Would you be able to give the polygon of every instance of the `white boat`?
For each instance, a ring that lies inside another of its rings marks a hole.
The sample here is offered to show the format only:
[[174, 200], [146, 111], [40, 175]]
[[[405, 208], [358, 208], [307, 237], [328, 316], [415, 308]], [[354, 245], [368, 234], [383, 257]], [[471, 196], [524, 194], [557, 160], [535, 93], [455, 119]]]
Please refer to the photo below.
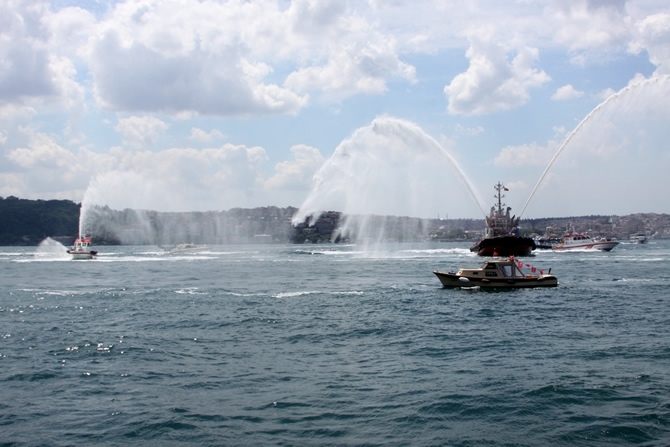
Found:
[[591, 250], [610, 251], [620, 243], [614, 238], [599, 238], [595, 239], [584, 233], [570, 233], [563, 236], [559, 243], [553, 245], [552, 250], [560, 251], [571, 250]]
[[97, 251], [92, 249], [92, 237], [89, 235], [81, 235], [76, 238], [74, 244], [67, 252], [67, 253], [71, 255], [74, 260], [79, 260], [92, 259], [96, 257], [98, 253]]
[[533, 239], [535, 243], [536, 249], [551, 249], [553, 245], [559, 242], [561, 238], [547, 237], [537, 237]]
[[558, 286], [558, 279], [551, 273], [551, 269], [546, 273], [542, 270], [520, 261], [512, 257], [507, 258], [499, 258], [485, 261], [479, 268], [463, 268], [455, 272], [449, 272], [433, 271], [445, 288], [468, 288], [472, 287], [489, 288], [520, 288], [553, 287]]
[[188, 243], [179, 244], [172, 248], [167, 251], [172, 254], [185, 254], [203, 252], [210, 251], [212, 247], [205, 245], [200, 245]]
[[647, 242], [647, 238], [645, 234], [643, 233], [637, 233], [639, 234], [634, 234], [630, 235], [629, 242], [634, 243], [642, 244]]

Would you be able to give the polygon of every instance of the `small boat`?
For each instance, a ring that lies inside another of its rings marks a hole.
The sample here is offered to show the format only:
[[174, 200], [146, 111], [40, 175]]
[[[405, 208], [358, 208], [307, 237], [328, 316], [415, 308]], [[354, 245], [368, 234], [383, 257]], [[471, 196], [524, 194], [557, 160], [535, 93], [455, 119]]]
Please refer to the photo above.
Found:
[[520, 218], [514, 216], [510, 216], [511, 207], [507, 207], [502, 201], [503, 196], [502, 191], [509, 191], [499, 182], [493, 187], [496, 191], [495, 197], [497, 201], [496, 205], [491, 207], [490, 214], [485, 220], [486, 226], [484, 238], [476, 242], [470, 247], [470, 251], [476, 253], [481, 256], [529, 256], [536, 247], [535, 241], [531, 238], [522, 236], [521, 237], [518, 226]]
[[81, 235], [74, 240], [74, 245], [66, 252], [71, 255], [74, 260], [92, 259], [96, 257], [98, 253], [97, 251], [92, 249], [92, 237], [89, 235]]
[[538, 250], [543, 249], [552, 249], [553, 245], [559, 242], [561, 238], [547, 237], [537, 237], [533, 239]]
[[646, 234], [642, 233], [637, 233], [639, 234], [634, 234], [630, 235], [629, 241], [632, 243], [642, 244], [647, 242], [647, 238]]
[[472, 287], [489, 288], [519, 288], [552, 287], [558, 286], [558, 279], [551, 273], [551, 269], [546, 273], [542, 270], [519, 261], [513, 257], [499, 258], [485, 261], [479, 268], [463, 268], [456, 272], [449, 272], [433, 271], [445, 288], [468, 288]]
[[575, 250], [591, 250], [610, 251], [620, 243], [614, 237], [604, 237], [595, 239], [584, 233], [570, 233], [563, 236], [559, 243], [553, 245], [551, 249], [556, 251]]
[[205, 245], [200, 245], [188, 243], [179, 244], [172, 248], [166, 249], [170, 254], [185, 254], [203, 252], [210, 251], [212, 247]]

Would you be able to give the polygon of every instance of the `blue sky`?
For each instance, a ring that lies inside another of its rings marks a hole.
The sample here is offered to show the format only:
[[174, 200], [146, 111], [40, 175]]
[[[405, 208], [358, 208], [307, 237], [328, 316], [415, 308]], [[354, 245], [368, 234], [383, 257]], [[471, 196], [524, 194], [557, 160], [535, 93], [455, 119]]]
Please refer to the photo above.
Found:
[[[484, 1], [418, 0], [85, 1], [2, 0], [0, 10], [0, 196], [40, 199], [68, 199], [111, 206], [172, 211], [224, 210], [236, 207], [295, 206], [307, 213], [323, 210], [430, 217], [481, 217], [493, 203], [493, 185], [500, 180], [510, 189], [505, 201], [525, 217], [670, 212], [666, 192], [670, 187], [670, 120], [670, 5], [665, 1]], [[564, 142], [593, 109], [597, 109], [563, 148]], [[553, 165], [537, 183], [560, 148]]]

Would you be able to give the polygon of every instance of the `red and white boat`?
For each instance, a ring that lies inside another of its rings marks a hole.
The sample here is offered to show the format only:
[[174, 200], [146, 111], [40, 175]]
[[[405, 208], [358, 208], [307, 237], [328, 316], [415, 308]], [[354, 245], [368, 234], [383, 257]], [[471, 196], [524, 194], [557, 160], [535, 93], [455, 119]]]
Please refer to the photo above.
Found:
[[552, 245], [552, 250], [562, 251], [563, 250], [590, 250], [611, 251], [619, 242], [614, 238], [601, 238], [595, 239], [584, 233], [570, 233], [563, 236], [559, 243]]
[[92, 259], [96, 257], [98, 253], [97, 251], [92, 249], [92, 237], [89, 235], [81, 235], [75, 239], [74, 245], [66, 252], [72, 256], [72, 258], [76, 260], [85, 259]]

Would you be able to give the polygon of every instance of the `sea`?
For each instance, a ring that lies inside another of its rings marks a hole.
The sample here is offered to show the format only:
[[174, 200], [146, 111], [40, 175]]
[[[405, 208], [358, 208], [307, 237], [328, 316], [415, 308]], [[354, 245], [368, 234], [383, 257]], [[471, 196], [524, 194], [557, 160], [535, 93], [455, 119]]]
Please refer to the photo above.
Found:
[[388, 243], [375, 246], [339, 245], [245, 245], [213, 246], [210, 252], [174, 256], [154, 246], [100, 246], [98, 259], [74, 261], [55, 247], [0, 247], [0, 446], [182, 446], [670, 446], [670, 240], [651, 240], [645, 244], [620, 243], [612, 252], [539, 250], [522, 262], [552, 273], [560, 280], [557, 288], [494, 290], [443, 288], [432, 272], [479, 266], [483, 259], [469, 252], [467, 243]]

